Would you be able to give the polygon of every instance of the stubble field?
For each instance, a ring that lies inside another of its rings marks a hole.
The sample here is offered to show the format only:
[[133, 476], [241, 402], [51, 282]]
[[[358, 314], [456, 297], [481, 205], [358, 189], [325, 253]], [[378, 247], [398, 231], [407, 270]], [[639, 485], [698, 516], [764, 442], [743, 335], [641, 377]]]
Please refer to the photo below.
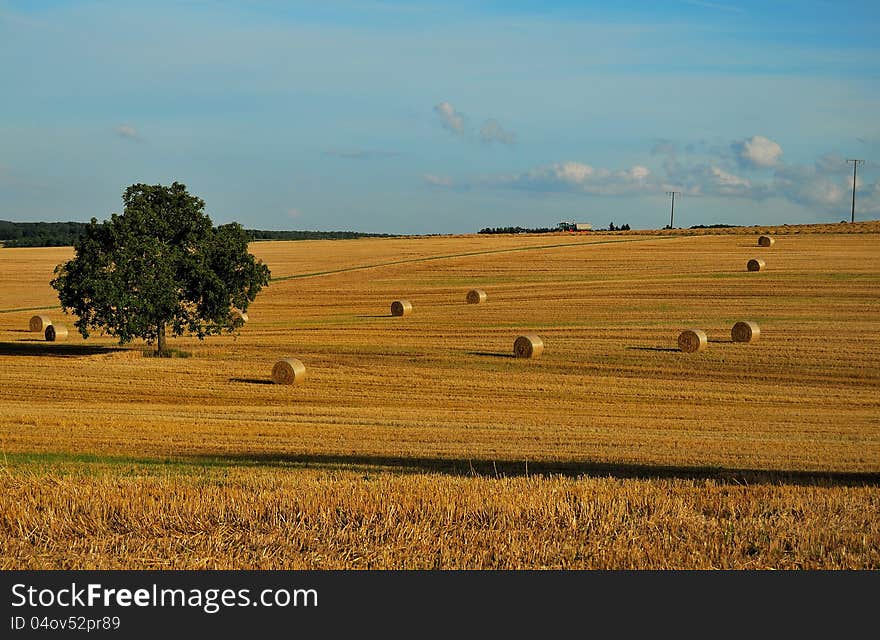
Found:
[[[193, 353], [189, 358], [144, 358], [142, 343], [121, 347], [105, 336], [50, 343], [27, 331], [29, 316], [43, 312], [68, 325], [48, 284], [55, 265], [73, 256], [70, 248], [0, 250], [0, 568], [492, 568], [879, 568], [880, 548], [880, 223], [857, 230], [779, 228], [774, 247], [758, 248], [754, 229], [705, 235], [608, 234], [434, 237], [254, 243], [250, 250], [270, 266], [273, 280], [249, 309], [250, 320], [235, 337], [170, 339], [169, 346]], [[270, 383], [272, 364], [285, 355], [299, 358], [308, 369], [305, 382], [291, 387]], [[546, 350], [536, 361], [513, 358], [513, 341], [526, 332], [540, 335]], [[704, 353], [681, 353], [675, 339], [686, 328], [704, 328], [711, 342]], [[757, 321], [762, 334], [755, 344], [731, 343], [730, 328], [738, 320]], [[488, 292], [486, 304], [465, 305], [465, 294], [475, 286]], [[392, 300], [412, 301], [412, 315], [391, 317]], [[748, 259], [763, 257], [766, 271], [747, 272]]]

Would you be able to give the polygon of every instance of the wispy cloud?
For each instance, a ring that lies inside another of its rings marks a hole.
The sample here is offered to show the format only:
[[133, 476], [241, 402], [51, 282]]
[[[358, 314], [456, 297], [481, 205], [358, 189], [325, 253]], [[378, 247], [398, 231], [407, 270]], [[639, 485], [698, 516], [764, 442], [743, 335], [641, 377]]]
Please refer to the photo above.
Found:
[[[527, 190], [548, 193], [576, 193], [595, 196], [624, 196], [660, 194], [667, 190], [677, 190], [689, 196], [746, 199], [757, 201], [778, 198], [821, 212], [844, 206], [851, 196], [852, 178], [842, 157], [835, 153], [824, 154], [811, 164], [785, 164], [781, 145], [763, 136], [753, 136], [747, 139], [731, 142], [726, 148], [703, 145], [707, 153], [697, 156], [677, 156], [676, 152], [680, 145], [669, 140], [659, 140], [653, 145], [652, 154], [663, 156], [659, 172], [637, 163], [627, 169], [608, 169], [574, 160], [543, 165], [519, 173], [491, 175], [456, 181], [456, 189], [481, 188]], [[857, 210], [869, 214], [880, 212], [880, 180], [863, 184], [860, 176], [857, 192]], [[425, 182], [452, 187], [452, 182], [435, 176], [424, 176]]]
[[447, 102], [441, 102], [434, 107], [434, 111], [438, 116], [444, 128], [457, 135], [463, 135], [465, 130], [465, 119], [464, 115], [457, 111], [451, 103]]
[[483, 144], [490, 145], [497, 143], [507, 145], [513, 145], [516, 140], [516, 134], [504, 128], [497, 119], [491, 117], [486, 119], [477, 131], [469, 125], [467, 116], [457, 109], [449, 102], [442, 102], [434, 106], [434, 111], [437, 115], [443, 127], [457, 136], [472, 140], [477, 137]]
[[422, 177], [423, 181], [428, 184], [433, 186], [444, 187], [451, 187], [453, 183], [452, 179], [446, 176], [442, 176], [431, 174], [424, 174]]
[[658, 139], [655, 143], [651, 150], [651, 155], [675, 155], [677, 151], [677, 146], [673, 141], [666, 139]]
[[639, 164], [627, 169], [612, 170], [605, 168], [597, 168], [581, 162], [567, 161], [537, 167], [521, 173], [502, 175], [478, 179], [478, 185], [546, 192], [570, 192], [597, 195], [628, 195], [658, 191], [658, 185], [653, 181], [650, 169]]
[[515, 143], [516, 137], [514, 133], [504, 130], [497, 120], [491, 118], [484, 123], [479, 132], [479, 135], [482, 142], [489, 144], [496, 142], [507, 145], [511, 145]]
[[142, 139], [138, 131], [133, 126], [125, 124], [121, 124], [114, 127], [114, 132], [120, 137], [131, 140], [139, 141]]
[[323, 152], [327, 156], [349, 159], [358, 159], [362, 160], [371, 159], [379, 159], [400, 156], [399, 152], [393, 151], [362, 149], [331, 149]]

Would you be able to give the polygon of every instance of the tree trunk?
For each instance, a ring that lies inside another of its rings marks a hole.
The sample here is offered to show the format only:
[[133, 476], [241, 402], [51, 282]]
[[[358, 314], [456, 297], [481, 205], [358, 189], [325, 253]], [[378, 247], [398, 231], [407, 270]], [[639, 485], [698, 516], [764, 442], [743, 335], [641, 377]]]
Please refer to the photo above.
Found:
[[157, 329], [157, 353], [163, 354], [166, 350], [166, 339], [165, 322], [159, 322]]

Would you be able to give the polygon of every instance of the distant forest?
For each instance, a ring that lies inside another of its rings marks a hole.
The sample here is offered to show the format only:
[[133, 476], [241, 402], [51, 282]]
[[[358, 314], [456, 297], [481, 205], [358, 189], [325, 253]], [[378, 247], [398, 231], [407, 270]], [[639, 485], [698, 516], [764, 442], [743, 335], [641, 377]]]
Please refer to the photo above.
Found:
[[515, 227], [510, 226], [508, 227], [493, 227], [481, 229], [478, 233], [481, 234], [507, 234], [530, 233], [550, 233], [559, 231], [559, 227], [547, 228], [549, 227], [537, 228], [525, 228], [517, 226]]
[[[36, 247], [71, 246], [84, 232], [89, 223], [77, 222], [13, 222], [0, 220], [0, 241], [4, 247]], [[251, 240], [297, 240], [320, 239], [353, 239], [363, 237], [393, 237], [393, 234], [376, 234], [347, 231], [288, 231], [254, 230], [247, 229], [246, 231]]]
[[[518, 226], [510, 226], [506, 227], [490, 227], [481, 229], [478, 234], [508, 234], [531, 233], [535, 234], [544, 233], [551, 233], [558, 232], [562, 229], [558, 226], [554, 227], [526, 228]], [[630, 230], [630, 226], [626, 224], [616, 227], [612, 221], [607, 229], [597, 229], [598, 231], [607, 230], [613, 231]]]

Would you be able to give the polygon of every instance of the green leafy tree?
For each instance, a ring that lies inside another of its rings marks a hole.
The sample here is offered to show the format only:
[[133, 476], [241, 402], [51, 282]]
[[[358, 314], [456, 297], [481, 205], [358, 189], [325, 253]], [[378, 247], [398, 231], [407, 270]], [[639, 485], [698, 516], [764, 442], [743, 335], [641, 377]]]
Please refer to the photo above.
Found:
[[57, 290], [63, 309], [77, 315], [76, 327], [85, 339], [91, 330], [100, 329], [126, 343], [139, 336], [149, 344], [156, 342], [159, 354], [166, 352], [166, 330], [175, 336], [194, 334], [201, 338], [235, 330], [243, 322], [233, 310], [245, 311], [261, 289], [269, 283], [270, 269], [249, 253], [247, 232], [237, 223], [215, 226], [203, 211], [205, 201], [188, 193], [185, 186], [175, 181], [171, 186], [138, 184], [130, 185], [123, 194], [124, 211], [99, 224], [94, 218], [74, 245], [75, 258], [56, 267], [51, 286]]

